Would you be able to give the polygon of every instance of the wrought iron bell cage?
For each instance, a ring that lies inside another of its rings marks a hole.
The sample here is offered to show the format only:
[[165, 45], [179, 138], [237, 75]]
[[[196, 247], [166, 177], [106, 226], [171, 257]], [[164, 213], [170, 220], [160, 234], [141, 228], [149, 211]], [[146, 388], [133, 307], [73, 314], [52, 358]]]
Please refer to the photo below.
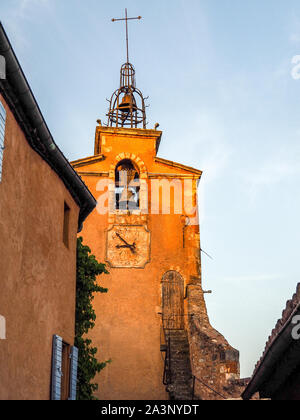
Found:
[[146, 129], [146, 122], [145, 99], [141, 91], [136, 88], [135, 75], [135, 71], [134, 66], [128, 62], [122, 65], [120, 73], [120, 88], [115, 91], [111, 97], [109, 111], [107, 115], [108, 117], [108, 126], [137, 128], [141, 123], [144, 129]]

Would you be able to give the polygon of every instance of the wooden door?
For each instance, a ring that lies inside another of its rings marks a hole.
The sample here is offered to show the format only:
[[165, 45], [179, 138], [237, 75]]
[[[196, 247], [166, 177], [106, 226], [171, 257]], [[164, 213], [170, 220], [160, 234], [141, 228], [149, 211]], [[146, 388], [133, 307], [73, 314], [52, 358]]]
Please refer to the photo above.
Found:
[[162, 283], [162, 301], [163, 323], [165, 329], [169, 329], [174, 330], [184, 329], [184, 280], [178, 272], [174, 271], [169, 271], [163, 276]]

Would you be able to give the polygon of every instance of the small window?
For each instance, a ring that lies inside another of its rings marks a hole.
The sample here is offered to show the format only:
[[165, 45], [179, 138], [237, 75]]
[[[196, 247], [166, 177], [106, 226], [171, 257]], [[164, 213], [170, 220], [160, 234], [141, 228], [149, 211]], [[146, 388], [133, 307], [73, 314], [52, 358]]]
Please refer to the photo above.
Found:
[[78, 363], [78, 349], [75, 347], [65, 343], [61, 337], [56, 335], [53, 336], [52, 359], [51, 386], [51, 400], [76, 400], [77, 379]]
[[69, 248], [69, 233], [70, 215], [70, 210], [69, 206], [68, 206], [65, 201], [64, 206], [64, 213], [63, 232], [63, 241], [66, 247]]
[[2, 167], [4, 148], [5, 131], [6, 117], [6, 112], [1, 102], [0, 103], [0, 181], [1, 183], [2, 175]]

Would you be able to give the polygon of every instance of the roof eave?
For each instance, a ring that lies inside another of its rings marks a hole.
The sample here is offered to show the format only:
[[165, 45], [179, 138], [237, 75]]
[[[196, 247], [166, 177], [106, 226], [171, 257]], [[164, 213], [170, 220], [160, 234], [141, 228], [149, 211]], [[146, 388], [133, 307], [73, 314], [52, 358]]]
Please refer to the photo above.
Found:
[[272, 343], [268, 349], [266, 353], [260, 361], [256, 368], [252, 377], [248, 385], [242, 395], [243, 400], [250, 400], [255, 393], [259, 392], [262, 385], [270, 376], [275, 365], [278, 360], [289, 346], [293, 342], [292, 331], [295, 326], [292, 321], [295, 316], [300, 315], [300, 304], [298, 304], [292, 313], [287, 321], [283, 326], [281, 330]]

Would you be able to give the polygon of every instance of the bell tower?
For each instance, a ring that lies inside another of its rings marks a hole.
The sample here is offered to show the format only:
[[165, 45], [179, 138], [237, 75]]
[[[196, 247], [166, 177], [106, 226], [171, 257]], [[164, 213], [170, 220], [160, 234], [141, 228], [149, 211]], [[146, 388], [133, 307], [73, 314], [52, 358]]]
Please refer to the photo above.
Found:
[[108, 115], [108, 126], [113, 127], [126, 127], [137, 128], [140, 124], [146, 130], [146, 122], [145, 99], [140, 90], [136, 88], [135, 75], [135, 70], [132, 64], [127, 62], [121, 67], [120, 76], [120, 88], [115, 91], [111, 97]]
[[128, 18], [126, 9], [125, 19], [113, 19], [126, 21], [127, 62], [121, 67], [120, 86], [113, 94], [110, 100], [107, 125], [103, 126], [99, 120], [96, 128], [94, 155], [72, 162], [73, 166], [96, 198], [98, 202], [97, 208], [85, 222], [81, 235], [98, 260], [107, 264], [109, 275], [101, 278], [101, 284], [109, 289], [108, 295], [95, 296], [94, 305], [97, 317], [96, 326], [89, 336], [98, 349], [97, 360], [113, 360], [95, 380], [100, 384], [96, 396], [102, 400], [155, 400], [180, 399], [217, 399], [219, 395], [229, 391], [228, 383], [239, 378], [239, 353], [209, 324], [201, 278], [201, 254], [197, 188], [202, 174], [200, 170], [159, 157], [158, 153], [162, 135], [161, 131], [146, 128], [145, 98], [136, 87], [135, 70], [129, 62], [128, 45], [128, 20], [141, 18]]

